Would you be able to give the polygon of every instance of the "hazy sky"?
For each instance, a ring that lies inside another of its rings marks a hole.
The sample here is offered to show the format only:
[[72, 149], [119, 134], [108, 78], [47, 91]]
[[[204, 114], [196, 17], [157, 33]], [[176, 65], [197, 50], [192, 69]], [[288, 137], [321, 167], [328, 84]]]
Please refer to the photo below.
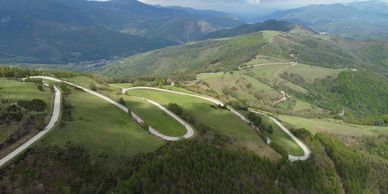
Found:
[[311, 4], [317, 4], [340, 3], [349, 2], [353, 0], [139, 0], [145, 3], [151, 4], [168, 5], [175, 5], [200, 9], [207, 9], [216, 10], [233, 13], [252, 13], [271, 9], [276, 8], [288, 8], [301, 6]]

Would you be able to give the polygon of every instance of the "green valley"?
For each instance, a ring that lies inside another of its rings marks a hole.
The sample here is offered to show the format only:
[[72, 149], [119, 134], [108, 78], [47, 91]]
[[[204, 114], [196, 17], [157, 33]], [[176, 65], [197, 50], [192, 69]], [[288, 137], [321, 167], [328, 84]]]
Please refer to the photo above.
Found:
[[[0, 7], [0, 193], [94, 193], [99, 194], [132, 193], [136, 194], [215, 193], [232, 194], [245, 193], [293, 194], [388, 194], [388, 39], [384, 39], [384, 31], [378, 28], [384, 26], [387, 4], [381, 0], [332, 4], [327, 0], [316, 2], [295, 1], [215, 1], [108, 0], [42, 0], [35, 2], [24, 0], [2, 0]], [[278, 10], [267, 17], [284, 19], [250, 23], [264, 18], [267, 13]], [[228, 10], [234, 14], [224, 13], [216, 10]], [[288, 10], [302, 5], [307, 6]]]

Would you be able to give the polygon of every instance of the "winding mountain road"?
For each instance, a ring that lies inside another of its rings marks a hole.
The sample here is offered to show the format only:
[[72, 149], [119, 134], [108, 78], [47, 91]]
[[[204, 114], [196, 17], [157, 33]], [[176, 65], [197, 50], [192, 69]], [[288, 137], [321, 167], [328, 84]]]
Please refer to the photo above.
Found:
[[[175, 137], [164, 135], [159, 132], [152, 127], [150, 125], [149, 130], [150, 133], [167, 141], [177, 141], [179, 140], [191, 138], [194, 134], [194, 130], [192, 126], [186, 122], [170, 111], [165, 108], [161, 105], [153, 101], [146, 99], [148, 102], [156, 106], [178, 121], [178, 122], [184, 126], [186, 130], [186, 134], [180, 137]], [[67, 84], [80, 89], [90, 94], [98, 97], [112, 104], [128, 114], [129, 114], [129, 109], [108, 97], [99, 93], [81, 86], [66, 81], [51, 77], [47, 76], [32, 76], [31, 79], [43, 79]], [[144, 123], [144, 121], [137, 115], [131, 112], [131, 114], [138, 123]]]
[[[289, 155], [289, 160], [292, 161], [290, 162], [307, 160], [310, 156], [311, 152], [305, 144], [296, 137], [282, 124], [276, 119], [268, 115], [263, 114], [263, 113], [252, 110], [248, 110], [251, 112], [258, 114], [267, 116], [277, 125], [288, 135], [300, 146], [304, 153], [303, 156], [299, 156]], [[194, 97], [202, 99], [213, 103], [217, 105], [221, 105], [224, 106], [224, 103], [214, 98], [200, 95], [192, 94], [181, 92], [164, 89], [151, 87], [134, 87], [130, 88], [121, 88], [123, 94], [127, 93], [127, 91], [132, 90], [140, 89], [149, 90], [153, 90], [165, 92], [182, 95]], [[228, 109], [234, 114], [247, 123], [251, 122], [244, 116], [232, 107], [231, 106], [227, 106]], [[258, 130], [260, 129], [256, 128], [254, 129]]]
[[[29, 147], [34, 143], [39, 140], [53, 128], [59, 119], [61, 106], [61, 92], [55, 85], [54, 87], [55, 95], [53, 113], [50, 121], [46, 127], [39, 133], [6, 156], [0, 160], [0, 167], [7, 163]], [[191, 138], [194, 134], [194, 130], [192, 126], [181, 118], [158, 103], [154, 101], [144, 98], [138, 97], [157, 107], [172, 117], [185, 127], [187, 131], [186, 134], [180, 137], [173, 137], [164, 135], [159, 132], [153, 128], [149, 126], [149, 131], [150, 133], [167, 141], [176, 141]], [[128, 108], [118, 103], [110, 98], [99, 93], [78, 85], [66, 81], [51, 77], [47, 76], [33, 76], [29, 79], [41, 79], [48, 80], [56, 82], [63, 83], [73, 86], [82, 90], [90, 94], [98, 97], [112, 104], [128, 114], [130, 113]], [[275, 123], [297, 143], [301, 147], [304, 152], [304, 156], [297, 156], [289, 155], [289, 161], [307, 160], [309, 157], [311, 152], [304, 143], [294, 136], [287, 128], [282, 125], [279, 121], [272, 117], [267, 115], [271, 120]], [[128, 90], [143, 89], [154, 90], [171, 93], [188, 96], [199, 98], [210, 102], [217, 105], [224, 106], [226, 105], [222, 102], [214, 98], [200, 95], [168, 90], [159, 88], [147, 87], [135, 87], [131, 88], [122, 89], [122, 93], [125, 94]], [[226, 106], [231, 112], [237, 116], [246, 123], [250, 124], [250, 121], [246, 117], [230, 106]], [[142, 121], [140, 117], [135, 114], [131, 112], [135, 120]], [[264, 114], [259, 112], [250, 110], [252, 112], [259, 114]], [[260, 131], [256, 127], [255, 130]]]
[[[182, 95], [189, 96], [202, 99], [213, 103], [217, 105], [224, 106], [225, 106], [225, 104], [219, 100], [216, 99], [211, 97], [194, 94], [192, 94], [181, 92], [164, 89], [151, 87], [133, 87], [131, 88], [122, 88], [122, 92], [124, 95], [127, 91], [132, 90], [138, 89], [153, 90], [165, 92]], [[247, 123], [250, 123], [249, 119], [248, 119], [232, 107], [231, 106], [227, 106], [225, 107], [231, 111], [231, 112], [237, 116], [242, 120]]]
[[183, 126], [186, 128], [187, 132], [184, 136], [180, 137], [173, 137], [164, 135], [160, 133], [156, 130], [151, 127], [149, 129], [151, 133], [165, 140], [170, 141], [176, 141], [184, 139], [188, 139], [192, 137], [194, 134], [194, 130], [192, 126], [178, 116], [177, 115], [158, 103], [154, 101], [144, 98], [140, 97], [136, 97], [138, 98], [148, 102], [149, 103], [157, 107], [166, 113], [177, 121]]
[[307, 146], [290, 132], [283, 124], [273, 117], [268, 115], [261, 112], [256, 111], [251, 109], [249, 109], [250, 112], [261, 115], [266, 116], [272, 120], [275, 124], [279, 126], [280, 129], [284, 131], [287, 135], [291, 137], [303, 151], [304, 152], [303, 156], [300, 156], [288, 155], [290, 161], [294, 162], [295, 161], [302, 160], [300, 161], [306, 160], [308, 159], [311, 153], [311, 152]]
[[53, 111], [51, 118], [48, 124], [43, 130], [23, 144], [6, 156], [0, 160], [0, 167], [1, 167], [8, 162], [14, 158], [29, 147], [34, 143], [39, 140], [53, 128], [59, 119], [61, 106], [61, 92], [58, 88], [54, 86], [55, 96], [54, 102]]

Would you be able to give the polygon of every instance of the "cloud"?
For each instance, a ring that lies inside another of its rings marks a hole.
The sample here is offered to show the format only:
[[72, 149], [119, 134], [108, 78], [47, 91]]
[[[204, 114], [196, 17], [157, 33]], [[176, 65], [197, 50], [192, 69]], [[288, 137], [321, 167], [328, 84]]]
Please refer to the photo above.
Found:
[[247, 3], [252, 5], [256, 5], [256, 6], [260, 4], [261, 1], [259, 0], [247, 0]]

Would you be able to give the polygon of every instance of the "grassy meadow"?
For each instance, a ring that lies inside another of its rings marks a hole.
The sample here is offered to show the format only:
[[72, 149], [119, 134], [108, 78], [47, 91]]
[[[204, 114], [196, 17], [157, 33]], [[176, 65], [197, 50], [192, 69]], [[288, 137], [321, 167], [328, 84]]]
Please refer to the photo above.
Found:
[[17, 103], [17, 101], [30, 101], [34, 99], [39, 99], [43, 101], [47, 104], [47, 108], [42, 112], [38, 113], [29, 111], [24, 111], [22, 120], [17, 122], [12, 122], [4, 125], [0, 125], [0, 143], [4, 142], [8, 137], [10, 135], [14, 133], [21, 128], [30, 116], [38, 114], [43, 114], [47, 115], [47, 122], [48, 122], [52, 107], [52, 92], [48, 88], [44, 87], [44, 91], [40, 91], [35, 83], [23, 82], [16, 80], [12, 80], [4, 78], [0, 78], [0, 99], [3, 99], [0, 103], [0, 112], [2, 112], [2, 109], [8, 106], [13, 103]]
[[325, 132], [337, 135], [346, 136], [375, 136], [381, 134], [388, 134], [388, 127], [379, 127], [375, 126], [361, 125], [346, 123], [340, 120], [330, 119], [312, 119], [293, 116], [279, 115], [278, 118], [283, 122], [294, 128], [304, 128], [308, 130], [314, 134], [320, 132]]
[[51, 132], [47, 138], [45, 138], [45, 142], [54, 145], [64, 146], [68, 142], [82, 147], [95, 158], [104, 157], [104, 155], [109, 155], [111, 159], [118, 159], [133, 156], [139, 153], [144, 153], [154, 151], [164, 144], [162, 140], [150, 134], [133, 121], [127, 114], [114, 106], [94, 96], [78, 90], [71, 90], [72, 93], [64, 99], [71, 103], [71, 114], [72, 120], [65, 121], [64, 125], [59, 126]]

